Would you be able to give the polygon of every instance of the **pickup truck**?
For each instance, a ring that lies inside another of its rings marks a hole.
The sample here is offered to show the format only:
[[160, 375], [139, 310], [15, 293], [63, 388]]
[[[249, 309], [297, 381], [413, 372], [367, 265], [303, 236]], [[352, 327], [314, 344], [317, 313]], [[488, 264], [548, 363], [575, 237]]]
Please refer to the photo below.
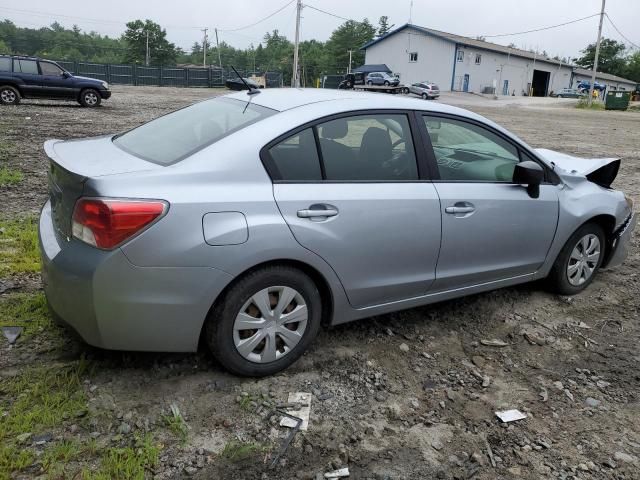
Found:
[[4, 55], [0, 55], [0, 105], [17, 105], [22, 98], [38, 98], [71, 100], [76, 101], [84, 107], [96, 107], [100, 105], [102, 99], [108, 99], [111, 95], [108, 83], [101, 80], [73, 75], [56, 63], [52, 61], [31, 57]]

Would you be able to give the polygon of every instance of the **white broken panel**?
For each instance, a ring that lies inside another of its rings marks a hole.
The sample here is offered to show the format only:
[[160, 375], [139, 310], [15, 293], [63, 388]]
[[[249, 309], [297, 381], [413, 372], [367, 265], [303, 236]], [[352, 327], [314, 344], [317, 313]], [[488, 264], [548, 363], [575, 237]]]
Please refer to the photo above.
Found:
[[350, 475], [348, 467], [346, 467], [331, 472], [325, 473], [324, 476], [327, 479], [334, 479], [347, 477]]
[[496, 416], [503, 422], [506, 423], [521, 420], [527, 418], [527, 415], [523, 413], [516, 409], [510, 409], [512, 410], [501, 411], [495, 412]]
[[[310, 413], [311, 393], [299, 392], [289, 393], [288, 402], [297, 406], [286, 410], [289, 415], [300, 418], [302, 422], [300, 426], [300, 430], [306, 431], [308, 427]], [[296, 426], [296, 421], [288, 417], [282, 417], [280, 424], [282, 426], [293, 428]]]

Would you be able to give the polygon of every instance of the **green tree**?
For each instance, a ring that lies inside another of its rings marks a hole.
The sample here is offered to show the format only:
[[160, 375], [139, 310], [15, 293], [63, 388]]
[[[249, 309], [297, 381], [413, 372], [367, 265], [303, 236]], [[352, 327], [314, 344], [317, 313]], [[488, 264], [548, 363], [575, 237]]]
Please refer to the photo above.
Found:
[[364, 62], [365, 54], [360, 49], [364, 44], [372, 40], [376, 34], [376, 29], [366, 18], [362, 22], [358, 22], [351, 20], [347, 21], [334, 30], [325, 45], [325, 54], [327, 58], [326, 73], [345, 73], [349, 62], [349, 50], [352, 50], [352, 66], [356, 67], [360, 65]]
[[388, 16], [382, 16], [379, 18], [378, 27], [378, 31], [376, 35], [381, 36], [389, 32], [395, 25], [396, 24], [389, 25], [388, 20]]
[[1, 39], [0, 40], [0, 54], [5, 53], [3, 54], [10, 53], [11, 53], [11, 51], [8, 45]]
[[[603, 38], [600, 47], [598, 65], [598, 71], [621, 76], [625, 74], [626, 61], [624, 57], [625, 45], [613, 39]], [[573, 60], [578, 66], [587, 69], [592, 69], [594, 64], [595, 51], [596, 47], [595, 43], [588, 45], [582, 52], [582, 56]]]
[[640, 83], [640, 51], [637, 50], [627, 58], [627, 64], [624, 77], [635, 81]]
[[166, 65], [175, 64], [179, 53], [174, 44], [169, 42], [166, 38], [166, 31], [158, 24], [148, 19], [144, 21], [138, 20], [126, 23], [127, 29], [122, 38], [126, 44], [126, 51], [124, 57], [125, 62], [132, 63], [145, 63], [147, 39], [148, 37], [150, 64], [159, 65]]

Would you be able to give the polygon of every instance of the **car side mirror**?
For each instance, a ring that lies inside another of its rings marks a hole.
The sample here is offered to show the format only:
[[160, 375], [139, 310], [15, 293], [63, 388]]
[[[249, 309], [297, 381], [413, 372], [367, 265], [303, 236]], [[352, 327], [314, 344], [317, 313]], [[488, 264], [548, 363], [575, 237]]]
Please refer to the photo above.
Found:
[[62, 76], [62, 77], [66, 78], [70, 78], [72, 76], [69, 72], [65, 71], [63, 71]]
[[513, 175], [513, 183], [519, 184], [527, 186], [527, 192], [531, 198], [539, 198], [539, 187], [544, 179], [544, 169], [536, 162], [528, 160], [516, 164]]

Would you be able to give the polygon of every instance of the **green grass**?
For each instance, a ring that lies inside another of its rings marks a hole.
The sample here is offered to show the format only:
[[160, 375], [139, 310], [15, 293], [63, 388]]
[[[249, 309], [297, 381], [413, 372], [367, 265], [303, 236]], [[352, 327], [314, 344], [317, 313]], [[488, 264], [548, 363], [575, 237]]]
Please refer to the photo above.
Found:
[[43, 328], [47, 328], [52, 326], [45, 298], [43, 293], [39, 292], [30, 294], [24, 293], [19, 293], [7, 295], [0, 297], [0, 327], [5, 326], [18, 326], [23, 327], [23, 336], [31, 335], [38, 332]]
[[[33, 454], [18, 444], [17, 436], [24, 433], [39, 434], [62, 426], [65, 421], [86, 415], [87, 400], [82, 385], [84, 378], [89, 376], [91, 367], [82, 359], [69, 366], [57, 367], [33, 367], [12, 378], [4, 379], [0, 385], [0, 410], [4, 412], [0, 419], [0, 479], [7, 478], [13, 473], [21, 471], [33, 462]], [[64, 458], [72, 456], [77, 449], [73, 444], [63, 443], [54, 447], [49, 456], [45, 455], [44, 462], [51, 466], [55, 462], [60, 463]]]
[[576, 108], [582, 109], [599, 110], [604, 110], [605, 106], [603, 102], [599, 100], [595, 99], [592, 102], [591, 106], [589, 106], [588, 102], [588, 98], [581, 97], [578, 101], [576, 105]]
[[37, 231], [37, 218], [33, 217], [26, 217], [19, 219], [5, 220], [0, 220], [0, 278], [13, 274], [28, 273], [34, 273], [39, 271], [40, 267], [40, 260], [38, 248]]
[[24, 179], [23, 175], [20, 171], [8, 168], [3, 166], [4, 167], [0, 167], [0, 187], [3, 187], [11, 185], [15, 185], [19, 183]]
[[222, 457], [232, 462], [235, 462], [243, 460], [257, 453], [264, 453], [268, 448], [262, 444], [253, 442], [243, 442], [234, 440], [227, 443], [220, 454]]
[[116, 447], [107, 449], [102, 455], [101, 464], [97, 471], [83, 470], [82, 478], [86, 480], [144, 480], [146, 469], [154, 467], [158, 462], [160, 447], [152, 441], [151, 436], [147, 435], [145, 436], [136, 438], [135, 442], [132, 446], [126, 447]]
[[181, 413], [176, 405], [172, 404], [170, 407], [170, 413], [162, 416], [166, 426], [173, 432], [176, 437], [178, 437], [183, 445], [186, 444], [188, 436], [188, 426], [185, 421]]

